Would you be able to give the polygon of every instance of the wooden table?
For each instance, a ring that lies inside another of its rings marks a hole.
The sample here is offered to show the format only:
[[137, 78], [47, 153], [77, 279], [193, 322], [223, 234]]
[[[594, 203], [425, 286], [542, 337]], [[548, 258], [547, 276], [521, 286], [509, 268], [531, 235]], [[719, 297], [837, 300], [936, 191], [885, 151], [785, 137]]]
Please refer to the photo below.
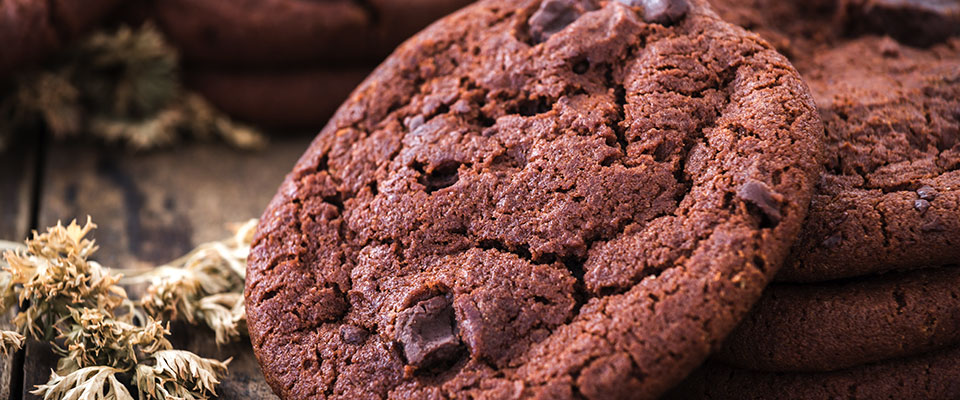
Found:
[[[192, 143], [165, 150], [137, 153], [102, 145], [50, 143], [44, 139], [32, 139], [0, 154], [0, 239], [21, 242], [31, 229], [43, 229], [60, 221], [66, 223], [75, 218], [82, 222], [89, 214], [99, 227], [93, 234], [100, 248], [94, 258], [106, 266], [117, 269], [138, 268], [172, 260], [201, 243], [226, 237], [230, 234], [225, 224], [258, 217], [311, 138], [302, 136], [274, 137], [270, 145], [262, 151], [248, 152], [232, 149], [221, 143]], [[172, 340], [177, 347], [189, 349], [203, 356], [222, 360], [233, 356], [228, 375], [220, 387], [220, 398], [275, 398], [264, 380], [247, 341], [218, 348], [211, 333], [207, 328], [174, 325]], [[32, 342], [26, 349], [0, 362], [0, 399], [38, 399], [30, 392], [36, 384], [45, 383], [56, 360], [46, 347]]]

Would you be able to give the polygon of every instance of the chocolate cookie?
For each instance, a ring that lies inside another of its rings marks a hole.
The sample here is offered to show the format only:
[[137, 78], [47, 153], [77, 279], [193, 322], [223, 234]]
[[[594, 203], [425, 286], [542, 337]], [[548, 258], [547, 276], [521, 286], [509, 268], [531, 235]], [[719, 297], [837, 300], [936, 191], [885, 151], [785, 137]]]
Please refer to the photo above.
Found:
[[4, 78], [6, 74], [25, 64], [36, 62], [65, 43], [76, 38], [91, 27], [119, 3], [119, 0], [5, 0], [0, 3], [0, 42], [2, 46], [0, 53], [0, 79]]
[[855, 16], [842, 13], [835, 0], [802, 1], [742, 0], [714, 0], [721, 15], [756, 28], [760, 34], [785, 42], [792, 60], [807, 80], [819, 106], [828, 135], [828, 161], [801, 237], [777, 279], [798, 282], [821, 281], [869, 274], [891, 270], [917, 268], [954, 263], [960, 258], [960, 156], [960, 66], [960, 38], [954, 37], [924, 49], [907, 46], [892, 39], [869, 36], [856, 37], [859, 33], [844, 28]]
[[163, 0], [154, 2], [153, 16], [167, 35], [181, 50], [187, 60], [208, 64], [258, 66], [286, 66], [292, 63], [314, 63], [321, 61], [325, 64], [353, 61], [379, 61], [403, 40], [433, 21], [467, 4], [470, 0], [330, 0], [324, 1], [304, 0]]
[[296, 165], [263, 215], [249, 260], [246, 299], [252, 343], [268, 382], [281, 397], [498, 398], [654, 398], [700, 364], [746, 313], [780, 265], [802, 221], [821, 159], [822, 126], [803, 82], [789, 63], [762, 40], [718, 19], [703, 2], [528, 0], [484, 0], [436, 23], [397, 49], [350, 97]]
[[889, 35], [904, 43], [921, 46], [926, 46], [941, 42], [951, 36], [960, 36], [960, 2], [953, 0], [847, 0], [839, 2], [844, 6], [840, 11], [845, 15], [849, 30], [855, 32], [870, 32]]
[[185, 81], [190, 88], [198, 92], [220, 109], [235, 118], [266, 126], [281, 128], [303, 128], [320, 129], [348, 95], [369, 73], [371, 68], [353, 68], [341, 69], [325, 68], [302, 70], [256, 71], [231, 70], [225, 71], [195, 68], [185, 71]]
[[784, 373], [749, 371], [729, 367], [716, 363], [706, 363], [664, 398], [671, 399], [777, 399], [781, 400], [832, 399], [909, 399], [954, 400], [960, 392], [960, 348], [957, 347], [914, 357], [861, 366], [839, 371], [814, 373]]
[[904, 46], [890, 39], [863, 37], [850, 40], [817, 56], [804, 73], [817, 101], [828, 135], [827, 170], [821, 179], [803, 231], [778, 279], [789, 281], [819, 281], [894, 270], [949, 264], [960, 260], [960, 112], [960, 38], [925, 50]]
[[771, 285], [750, 313], [730, 335], [716, 357], [725, 363], [746, 369], [774, 371], [830, 371], [887, 359], [909, 356], [960, 343], [960, 267], [944, 267], [899, 274], [891, 274], [863, 280], [833, 283], [798, 285]]
[[758, 34], [772, 44], [783, 54], [789, 57], [796, 67], [802, 71], [803, 62], [825, 46], [835, 42], [844, 32], [844, 23], [838, 21], [838, 0], [709, 0], [721, 18]]

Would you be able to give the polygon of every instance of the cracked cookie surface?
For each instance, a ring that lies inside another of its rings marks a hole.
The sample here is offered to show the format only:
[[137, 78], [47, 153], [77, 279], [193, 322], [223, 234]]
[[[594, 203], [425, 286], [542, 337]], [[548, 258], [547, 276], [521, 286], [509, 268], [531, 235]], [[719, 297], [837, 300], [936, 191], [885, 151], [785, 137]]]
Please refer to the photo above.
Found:
[[[718, 13], [726, 19], [757, 31], [790, 57], [805, 78], [818, 104], [827, 134], [827, 160], [804, 228], [777, 280], [799, 282], [821, 281], [955, 263], [960, 257], [960, 113], [960, 37], [941, 31], [941, 25], [960, 27], [958, 23], [943, 22], [960, 18], [958, 3], [935, 0], [833, 1], [714, 0]], [[880, 13], [904, 22], [864, 29], [865, 15]], [[900, 28], [922, 24], [925, 28], [908, 30], [914, 37], [882, 37], [875, 34], [900, 32]], [[926, 47], [915, 47], [904, 43], [925, 43]]]
[[790, 64], [763, 40], [718, 19], [704, 3], [548, 0], [519, 1], [482, 1], [440, 21], [404, 44], [355, 91], [298, 162], [263, 215], [249, 260], [246, 296], [252, 343], [269, 384], [284, 398], [450, 398], [655, 398], [698, 365], [744, 315], [779, 267], [800, 228], [821, 162], [822, 127], [808, 91]]

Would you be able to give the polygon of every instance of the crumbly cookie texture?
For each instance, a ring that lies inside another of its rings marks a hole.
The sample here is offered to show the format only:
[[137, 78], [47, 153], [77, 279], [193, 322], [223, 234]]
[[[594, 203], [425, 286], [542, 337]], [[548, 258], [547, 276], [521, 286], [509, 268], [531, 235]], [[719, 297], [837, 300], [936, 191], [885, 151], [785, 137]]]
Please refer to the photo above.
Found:
[[937, 39], [921, 40], [928, 47], [915, 47], [917, 39], [875, 36], [888, 32], [881, 29], [860, 29], [866, 13], [894, 13], [902, 23], [884, 25], [889, 30], [915, 23], [916, 10], [935, 11], [938, 20], [960, 17], [956, 10], [960, 3], [937, 1], [833, 1], [714, 0], [720, 16], [758, 32], [773, 43], [791, 59], [803, 75], [817, 101], [827, 133], [827, 161], [803, 231], [784, 267], [777, 276], [777, 280], [800, 282], [820, 281], [871, 274], [891, 270], [920, 268], [955, 263], [960, 257], [960, 115], [955, 111], [960, 108], [960, 37], [939, 35], [935, 22], [911, 31], [914, 36]]
[[334, 397], [413, 398], [469, 397], [490, 398], [655, 398], [702, 362], [747, 311], [779, 267], [800, 228], [822, 160], [822, 126], [807, 89], [790, 63], [759, 38], [720, 20], [701, 2], [663, 4], [659, 1], [488, 1], [473, 5], [435, 24], [400, 47], [346, 102], [296, 165], [263, 215], [249, 262], [246, 296], [252, 343], [269, 384], [284, 398]]
[[960, 390], [960, 348], [954, 347], [908, 358], [897, 359], [830, 372], [800, 373], [770, 372], [744, 370], [709, 362], [701, 367], [663, 398], [667, 399], [774, 399], [797, 400], [839, 398], [858, 400], [889, 398], [917, 398], [941, 400], [955, 399]]
[[828, 135], [826, 172], [821, 178], [803, 231], [778, 279], [794, 281], [817, 281], [870, 274], [890, 270], [949, 264], [960, 260], [960, 112], [960, 38], [929, 49], [910, 48], [887, 38], [864, 37], [849, 41], [815, 58], [814, 65], [805, 75], [817, 100]]
[[727, 339], [715, 358], [728, 364], [747, 369], [773, 371], [831, 371], [883, 360], [915, 355], [960, 343], [960, 281], [960, 267], [942, 267], [930, 269], [890, 274], [861, 280], [801, 285], [774, 284], [767, 288], [762, 298]]

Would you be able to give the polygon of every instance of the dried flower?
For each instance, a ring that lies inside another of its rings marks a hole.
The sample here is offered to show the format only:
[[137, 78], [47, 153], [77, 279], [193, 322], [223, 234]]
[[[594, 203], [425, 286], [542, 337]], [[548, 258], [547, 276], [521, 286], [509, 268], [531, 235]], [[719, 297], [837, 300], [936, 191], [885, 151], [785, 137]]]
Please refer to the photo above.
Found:
[[137, 367], [135, 381], [141, 392], [140, 399], [197, 399], [206, 398], [215, 393], [215, 389], [219, 382], [218, 375], [224, 373], [230, 360], [221, 363], [213, 360], [203, 359], [190, 352], [178, 350], [165, 350], [156, 352], [152, 356], [153, 365], [141, 364]]
[[116, 285], [120, 277], [112, 275], [98, 263], [86, 259], [98, 249], [92, 241], [83, 237], [96, 226], [89, 219], [82, 228], [74, 221], [65, 228], [60, 223], [43, 234], [34, 233], [33, 238], [26, 241], [26, 250], [4, 253], [12, 278], [11, 284], [20, 286], [19, 301], [21, 306], [28, 304], [14, 319], [15, 324], [21, 328], [21, 333], [30, 338], [48, 340], [55, 336], [54, 327], [62, 317], [71, 315], [71, 309], [82, 308], [92, 308], [107, 313], [120, 306], [126, 298], [125, 290]]
[[[133, 385], [144, 381], [147, 371], [153, 371], [157, 381], [138, 388], [140, 398], [167, 398], [162, 394], [158, 396], [149, 393], [170, 393], [171, 398], [207, 398], [213, 394], [220, 375], [226, 372], [226, 362], [202, 358], [192, 353], [174, 350], [166, 337], [171, 332], [162, 322], [144, 315], [117, 284], [120, 278], [89, 258], [97, 249], [94, 241], [84, 238], [95, 226], [89, 219], [82, 227], [74, 221], [66, 227], [59, 223], [42, 234], [34, 233], [32, 238], [26, 241], [26, 248], [5, 252], [6, 265], [2, 265], [6, 278], [3, 290], [19, 298], [22, 309], [13, 320], [23, 335], [13, 332], [0, 332], [0, 343], [5, 351], [21, 347], [25, 337], [49, 341], [61, 358], [48, 383], [40, 386], [33, 393], [52, 400], [69, 399], [133, 399], [119, 379], [129, 380]], [[158, 386], [167, 391], [158, 392]]]
[[155, 318], [171, 320], [182, 319], [192, 324], [202, 321], [216, 332], [216, 339], [218, 344], [237, 339], [246, 332], [244, 307], [242, 294], [245, 276], [246, 262], [257, 220], [251, 220], [238, 228], [234, 236], [225, 240], [202, 244], [185, 256], [129, 281], [146, 281], [150, 283], [147, 293], [141, 300], [144, 309]]
[[66, 375], [62, 376], [52, 370], [50, 381], [46, 384], [40, 385], [31, 393], [40, 396], [45, 400], [54, 400], [58, 399], [69, 400], [134, 400], [124, 385], [120, 383], [117, 376], [122, 370], [106, 366], [95, 366], [80, 369]]
[[6, 356], [12, 352], [23, 348], [25, 337], [17, 332], [11, 331], [4, 331], [0, 330], [0, 354]]

